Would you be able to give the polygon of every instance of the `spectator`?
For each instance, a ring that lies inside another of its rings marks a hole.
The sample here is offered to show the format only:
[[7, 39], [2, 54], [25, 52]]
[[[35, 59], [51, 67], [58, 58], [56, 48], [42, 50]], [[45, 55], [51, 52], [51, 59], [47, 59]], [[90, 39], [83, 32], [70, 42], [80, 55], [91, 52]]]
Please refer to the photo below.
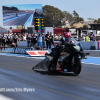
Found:
[[33, 40], [33, 47], [36, 45], [37, 41], [37, 37], [35, 33], [34, 33], [32, 37], [34, 38], [32, 38]]
[[78, 42], [79, 39], [78, 35], [77, 35], [76, 39]]
[[26, 34], [24, 34], [23, 37], [23, 41], [26, 41]]
[[29, 33], [27, 36], [27, 41], [28, 47], [31, 47], [30, 42], [31, 44], [31, 37]]
[[33, 45], [33, 34], [32, 33], [30, 38], [31, 40], [31, 48]]
[[18, 36], [15, 34], [13, 38], [13, 40], [16, 45], [17, 48], [17, 46]]
[[26, 37], [30, 36], [30, 34], [26, 33]]
[[[21, 35], [22, 34], [18, 33], [18, 41], [21, 41]], [[15, 34], [16, 34], [16, 33], [15, 32]]]
[[5, 32], [2, 37], [2, 46], [5, 46], [6, 42], [6, 39]]
[[94, 39], [94, 37], [93, 32], [90, 36], [90, 41], [93, 41]]
[[55, 33], [54, 40], [58, 40], [58, 37]]
[[94, 34], [93, 41], [96, 41], [96, 36]]
[[83, 35], [82, 31], [81, 30], [81, 32], [80, 34], [82, 39]]
[[85, 35], [83, 35], [82, 40], [85, 41]]
[[46, 41], [46, 46], [48, 50], [48, 46], [50, 49], [50, 42], [51, 44], [49, 32], [48, 31], [45, 37]]
[[2, 46], [2, 36], [0, 34], [0, 46]]
[[19, 42], [20, 41], [23, 41], [23, 34], [20, 34], [18, 37]]
[[88, 35], [86, 35], [85, 40], [87, 42], [91, 41], [90, 40]]
[[7, 37], [7, 45], [10, 46], [11, 46], [12, 42], [12, 38], [10, 34], [10, 32]]
[[50, 32], [50, 36], [51, 44], [55, 45], [54, 44], [54, 38], [52, 32]]

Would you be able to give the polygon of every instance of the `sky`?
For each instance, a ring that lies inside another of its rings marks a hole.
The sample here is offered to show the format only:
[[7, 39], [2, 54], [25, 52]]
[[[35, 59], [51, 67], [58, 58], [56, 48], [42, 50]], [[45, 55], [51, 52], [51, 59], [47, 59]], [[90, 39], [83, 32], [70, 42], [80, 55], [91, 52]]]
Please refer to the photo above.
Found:
[[96, 19], [100, 18], [100, 0], [0, 0], [0, 26], [7, 28], [5, 27], [7, 26], [3, 26], [2, 15], [3, 17], [2, 12], [2, 5], [7, 5], [22, 4], [42, 4], [42, 6], [49, 5], [53, 6], [61, 10], [62, 11], [67, 11], [71, 13], [72, 14], [74, 10], [78, 13], [80, 17], [84, 18], [85, 22], [87, 19], [88, 18], [92, 18]]

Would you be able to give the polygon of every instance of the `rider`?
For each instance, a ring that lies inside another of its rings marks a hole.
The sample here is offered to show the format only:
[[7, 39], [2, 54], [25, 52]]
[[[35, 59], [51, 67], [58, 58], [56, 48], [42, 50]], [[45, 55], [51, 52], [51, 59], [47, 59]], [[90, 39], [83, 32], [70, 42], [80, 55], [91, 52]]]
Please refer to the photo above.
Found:
[[70, 41], [71, 40], [71, 36], [70, 32], [64, 32], [64, 33], [60, 41], [62, 42], [56, 46], [57, 47], [53, 49], [53, 59], [55, 60], [55, 64], [56, 63], [60, 53], [60, 49], [67, 45]]
[[71, 41], [71, 33], [69, 32], [64, 32], [63, 37], [61, 39], [61, 45], [65, 45]]

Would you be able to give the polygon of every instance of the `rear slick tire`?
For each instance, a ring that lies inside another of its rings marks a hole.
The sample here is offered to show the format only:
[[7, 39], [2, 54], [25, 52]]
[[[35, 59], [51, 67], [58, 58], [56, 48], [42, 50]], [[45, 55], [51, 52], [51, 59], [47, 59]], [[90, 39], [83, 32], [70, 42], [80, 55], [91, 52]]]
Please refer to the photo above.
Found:
[[75, 62], [75, 66], [74, 64], [73, 71], [75, 76], [79, 75], [81, 71], [81, 59], [76, 59]]
[[46, 62], [46, 64], [48, 72], [51, 72], [50, 68], [51, 70], [51, 66], [50, 62]]
[[48, 67], [48, 72], [51, 72], [51, 64], [49, 64]]

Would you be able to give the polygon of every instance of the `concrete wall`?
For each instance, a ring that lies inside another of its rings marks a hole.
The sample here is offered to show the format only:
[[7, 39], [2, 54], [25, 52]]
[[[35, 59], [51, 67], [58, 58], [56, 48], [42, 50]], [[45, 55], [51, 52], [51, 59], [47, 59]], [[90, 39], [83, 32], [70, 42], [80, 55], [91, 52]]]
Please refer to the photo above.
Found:
[[[82, 46], [84, 50], [90, 50], [91, 46], [94, 46], [96, 50], [100, 50], [100, 41], [92, 41], [90, 42], [78, 41]], [[18, 47], [27, 47], [27, 41], [18, 41], [17, 43]], [[60, 41], [54, 41], [54, 45], [56, 46], [59, 42]], [[46, 46], [46, 42], [44, 42], [45, 48]]]
[[18, 41], [17, 44], [18, 47], [27, 47], [27, 41]]
[[81, 44], [83, 49], [86, 50], [90, 50], [91, 46], [95, 46], [96, 45], [95, 41], [88, 42], [80, 41], [78, 42]]

